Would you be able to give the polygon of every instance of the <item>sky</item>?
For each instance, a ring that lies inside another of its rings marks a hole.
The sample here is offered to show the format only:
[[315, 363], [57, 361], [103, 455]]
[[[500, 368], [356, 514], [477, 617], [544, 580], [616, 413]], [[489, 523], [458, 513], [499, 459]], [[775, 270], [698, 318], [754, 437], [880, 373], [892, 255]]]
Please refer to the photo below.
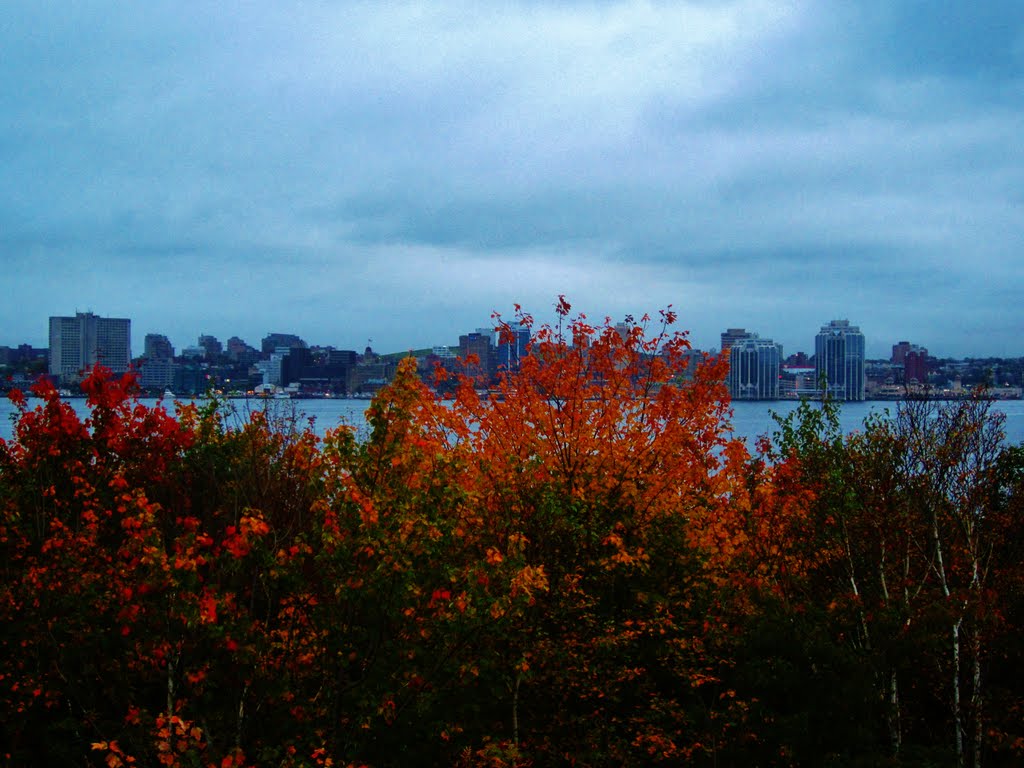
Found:
[[649, 314], [671, 305], [696, 348], [716, 348], [726, 327], [743, 327], [783, 344], [785, 353], [810, 351], [818, 327], [841, 317], [862, 328], [869, 357], [887, 357], [895, 342], [909, 339], [941, 357], [1024, 356], [1024, 2], [705, 0], [690, 2], [462, 2], [162, 2], [5, 0], [0, 27], [0, 345], [47, 344], [47, 317], [85, 311], [132, 319], [133, 353], [141, 353], [145, 333], [164, 333], [179, 350], [204, 334], [241, 337], [256, 347], [267, 332], [295, 332], [312, 344], [388, 352], [447, 344], [521, 305], [539, 321], [550, 320], [559, 293], [592, 320]]

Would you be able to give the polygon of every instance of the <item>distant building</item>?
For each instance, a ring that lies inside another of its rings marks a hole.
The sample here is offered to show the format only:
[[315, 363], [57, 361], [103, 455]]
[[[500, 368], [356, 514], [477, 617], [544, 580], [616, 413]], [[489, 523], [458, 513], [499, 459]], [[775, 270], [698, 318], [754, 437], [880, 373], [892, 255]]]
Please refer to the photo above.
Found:
[[276, 353], [280, 355], [283, 351], [281, 366], [281, 385], [286, 387], [291, 384], [300, 382], [304, 371], [314, 365], [311, 351], [306, 346], [295, 346], [285, 349], [279, 348]]
[[728, 328], [725, 332], [721, 333], [720, 340], [721, 340], [720, 351], [723, 353], [732, 347], [736, 342], [751, 338], [756, 335], [741, 328]]
[[727, 381], [730, 396], [735, 400], [774, 400], [779, 398], [780, 367], [782, 358], [782, 346], [769, 339], [763, 339], [754, 334], [749, 334], [747, 338], [736, 339], [729, 348], [729, 370]]
[[292, 334], [274, 333], [270, 333], [262, 339], [261, 346], [262, 353], [265, 355], [273, 354], [278, 348], [284, 347], [288, 348], [309, 346], [299, 336]]
[[130, 343], [130, 320], [121, 318], [104, 318], [88, 312], [70, 316], [49, 317], [49, 373], [65, 383], [79, 382], [87, 371], [97, 364], [101, 364], [115, 373], [123, 373], [128, 370], [131, 362]]
[[358, 363], [359, 354], [354, 350], [342, 350], [329, 348], [315, 360], [313, 366], [304, 368], [300, 373], [300, 381], [303, 389], [344, 394], [351, 391], [351, 385]]
[[357, 364], [359, 355], [355, 350], [338, 350], [333, 348], [327, 351], [326, 364], [330, 366], [342, 366], [350, 368], [354, 368]]
[[152, 390], [166, 390], [172, 386], [174, 379], [174, 349], [167, 337], [162, 334], [150, 333], [145, 336], [144, 356], [139, 363], [139, 384], [143, 389]]
[[798, 368], [803, 368], [810, 367], [810, 362], [806, 353], [801, 351], [792, 354], [785, 359], [784, 364], [789, 367]]
[[850, 325], [849, 320], [834, 320], [821, 328], [815, 339], [815, 369], [818, 382], [824, 380], [829, 396], [837, 400], [854, 401], [861, 401], [865, 399], [865, 338], [858, 327]]
[[891, 362], [903, 369], [903, 384], [909, 384], [914, 383], [923, 384], [927, 382], [927, 372], [928, 350], [915, 344], [905, 341], [901, 341], [892, 347], [892, 353]]
[[531, 340], [530, 327], [523, 325], [511, 326], [505, 333], [503, 337], [500, 333], [496, 351], [496, 361], [497, 369], [511, 372], [519, 370], [520, 362], [528, 353], [528, 348]]
[[217, 338], [211, 335], [200, 335], [198, 339], [198, 346], [204, 350], [205, 359], [209, 361], [216, 361], [223, 353], [223, 345]]
[[175, 364], [172, 358], [155, 357], [151, 358], [142, 358], [139, 368], [139, 386], [147, 390], [166, 389], [171, 387], [174, 381]]
[[40, 359], [45, 360], [48, 355], [48, 349], [44, 348], [35, 348], [28, 344], [21, 344], [14, 348], [7, 346], [0, 346], [0, 365], [11, 366], [21, 365]]
[[166, 335], [151, 333], [145, 335], [144, 357], [150, 360], [161, 359], [173, 359], [174, 355], [174, 349]]
[[365, 354], [363, 361], [354, 369], [351, 384], [351, 392], [361, 394], [370, 394], [374, 393], [391, 381], [395, 373], [398, 359], [374, 356], [367, 361]]
[[207, 367], [196, 361], [176, 365], [173, 370], [173, 380], [170, 388], [179, 395], [197, 395], [206, 393], [211, 384], [211, 376]]
[[915, 346], [908, 341], [901, 341], [892, 346], [891, 362], [897, 365], [904, 365], [906, 354]]
[[813, 398], [819, 394], [815, 379], [815, 371], [814, 367], [786, 365], [780, 369], [779, 393], [780, 399], [792, 399]]
[[[466, 367], [465, 371], [467, 375], [481, 379], [485, 382], [489, 381], [494, 372], [495, 352], [492, 340], [493, 332], [481, 333], [477, 331], [459, 336], [459, 355]], [[478, 361], [472, 364], [467, 363], [471, 356], [475, 356]]]
[[906, 355], [904, 361], [904, 383], [909, 384], [913, 383], [922, 384], [927, 383], [928, 377], [928, 350], [921, 347], [914, 346]]
[[229, 359], [239, 364], [250, 365], [256, 362], [260, 356], [260, 352], [237, 336], [233, 336], [227, 340], [226, 348]]
[[257, 369], [262, 376], [262, 385], [272, 387], [281, 386], [282, 382], [282, 361], [286, 355], [275, 352], [270, 354], [268, 359], [259, 361], [255, 364]]

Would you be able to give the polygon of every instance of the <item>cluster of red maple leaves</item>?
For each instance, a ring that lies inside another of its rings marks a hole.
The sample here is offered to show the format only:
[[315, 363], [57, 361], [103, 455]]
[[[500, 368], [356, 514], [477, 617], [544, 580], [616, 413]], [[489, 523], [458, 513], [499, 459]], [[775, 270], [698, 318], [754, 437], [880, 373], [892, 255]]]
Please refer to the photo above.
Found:
[[445, 402], [421, 382], [409, 361], [369, 407], [367, 440], [343, 425], [319, 439], [311, 430], [282, 430], [260, 412], [231, 427], [217, 406], [178, 405], [174, 414], [136, 402], [132, 379], [96, 369], [84, 384], [92, 411], [84, 421], [44, 382], [32, 390], [40, 406], [14, 393], [20, 412], [13, 439], [0, 445], [0, 757], [9, 764], [216, 766], [439, 765], [510, 766], [874, 764], [1021, 758], [1023, 689], [1005, 673], [1021, 661], [1020, 522], [1024, 457], [994, 436], [997, 423], [981, 406], [926, 406], [844, 438], [826, 409], [805, 406], [753, 455], [729, 436], [723, 360], [710, 360], [692, 377], [670, 310], [623, 329], [570, 317], [561, 299], [558, 326], [537, 328], [530, 355], [486, 397], [464, 378]]

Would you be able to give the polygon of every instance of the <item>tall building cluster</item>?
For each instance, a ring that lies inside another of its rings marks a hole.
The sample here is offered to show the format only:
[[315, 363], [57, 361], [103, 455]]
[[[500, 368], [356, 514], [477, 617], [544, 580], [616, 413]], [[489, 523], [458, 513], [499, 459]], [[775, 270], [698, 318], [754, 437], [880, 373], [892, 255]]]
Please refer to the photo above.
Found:
[[[401, 355], [378, 355], [368, 345], [364, 353], [309, 345], [296, 334], [269, 332], [255, 348], [235, 335], [224, 344], [211, 334], [200, 334], [197, 342], [177, 352], [165, 334], [146, 333], [143, 354], [133, 363], [130, 344], [131, 320], [124, 318], [108, 318], [84, 311], [71, 316], [49, 317], [49, 350], [38, 350], [37, 368], [47, 365], [50, 377], [64, 387], [78, 384], [89, 369], [100, 363], [119, 375], [134, 366], [145, 391], [197, 394], [210, 390], [289, 393], [296, 396], [369, 395], [391, 380]], [[782, 345], [747, 328], [728, 328], [721, 333], [721, 351], [728, 356], [729, 367], [725, 383], [733, 400], [773, 400], [826, 395], [840, 401], [860, 401], [870, 397], [890, 399], [924, 391], [938, 383], [936, 369], [925, 348], [904, 340], [893, 345], [891, 361], [865, 360], [865, 338], [859, 327], [842, 318], [823, 324], [815, 336], [813, 357], [800, 352], [784, 358]], [[457, 346], [437, 346], [417, 353], [421, 376], [432, 382], [437, 369], [474, 376], [481, 386], [489, 386], [506, 371], [515, 372], [529, 352], [532, 331], [525, 324], [502, 328], [482, 327], [460, 335]], [[33, 350], [26, 346], [15, 351], [1, 347], [2, 361], [31, 359]], [[691, 376], [705, 355], [695, 348], [689, 352]], [[618, 323], [614, 329], [625, 336], [630, 330], [630, 323]]]
[[[821, 328], [815, 338], [814, 380], [808, 384], [809, 371], [801, 371], [801, 380], [793, 384], [796, 394], [820, 393], [823, 383], [830, 398], [846, 401], [865, 400], [865, 339], [859, 328], [850, 324], [848, 320], [834, 320]], [[731, 397], [736, 400], [773, 400], [781, 397], [780, 383], [783, 379], [783, 354], [781, 345], [742, 328], [730, 328], [721, 334], [721, 350], [729, 353], [729, 369], [727, 384]]]

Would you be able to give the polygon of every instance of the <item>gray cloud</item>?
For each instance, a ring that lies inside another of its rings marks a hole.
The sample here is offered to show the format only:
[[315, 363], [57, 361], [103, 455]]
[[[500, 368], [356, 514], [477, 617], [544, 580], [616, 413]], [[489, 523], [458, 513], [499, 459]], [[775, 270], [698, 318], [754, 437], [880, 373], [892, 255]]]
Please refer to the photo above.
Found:
[[242, 10], [208, 3], [80, 4], [12, 2], [0, 27], [0, 248], [11, 298], [0, 309], [7, 344], [44, 341], [46, 316], [81, 309], [133, 317], [136, 334], [165, 331], [180, 346], [204, 332], [257, 339], [269, 330], [294, 330], [319, 343], [397, 349], [449, 342], [517, 301], [543, 315], [560, 292], [595, 316], [638, 314], [673, 302], [699, 346], [715, 346], [721, 328], [746, 324], [794, 349], [808, 349], [818, 325], [842, 315], [863, 326], [875, 355], [908, 336], [940, 354], [1021, 354], [1016, 304], [1024, 286], [1019, 270], [1024, 180], [1024, 11], [1017, 2], [923, 4], [914, 2], [822, 3], [725, 0], [695, 3], [249, 3]]

